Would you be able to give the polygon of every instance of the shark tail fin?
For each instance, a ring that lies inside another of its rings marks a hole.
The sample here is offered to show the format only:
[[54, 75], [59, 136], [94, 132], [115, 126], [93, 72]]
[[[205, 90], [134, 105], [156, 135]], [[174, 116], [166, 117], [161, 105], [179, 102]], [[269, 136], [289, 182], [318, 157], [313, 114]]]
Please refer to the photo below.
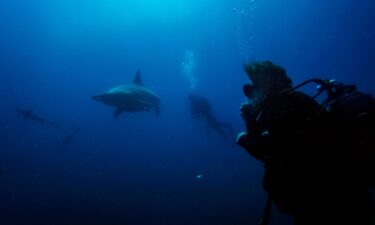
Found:
[[115, 119], [118, 118], [121, 113], [125, 111], [123, 109], [118, 107], [119, 108], [116, 108], [113, 114], [113, 118]]

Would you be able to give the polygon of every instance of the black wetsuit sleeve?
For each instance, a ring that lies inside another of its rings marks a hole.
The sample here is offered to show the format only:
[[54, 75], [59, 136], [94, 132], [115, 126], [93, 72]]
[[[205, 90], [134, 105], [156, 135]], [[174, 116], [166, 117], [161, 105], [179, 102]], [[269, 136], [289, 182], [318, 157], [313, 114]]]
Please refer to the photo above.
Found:
[[244, 148], [252, 157], [263, 162], [266, 160], [267, 153], [269, 148], [268, 147], [268, 141], [266, 140], [253, 137], [248, 134], [244, 134], [237, 142], [237, 144]]
[[267, 102], [261, 107], [260, 111], [254, 114], [255, 118], [251, 120], [251, 124], [247, 126], [247, 133], [238, 144], [244, 148], [250, 154], [257, 159], [264, 162], [271, 157], [274, 158], [284, 154], [291, 149], [297, 149], [295, 148], [288, 148], [297, 142], [310, 119], [319, 111], [320, 105], [312, 98], [300, 92], [292, 92], [294, 93], [277, 96]]

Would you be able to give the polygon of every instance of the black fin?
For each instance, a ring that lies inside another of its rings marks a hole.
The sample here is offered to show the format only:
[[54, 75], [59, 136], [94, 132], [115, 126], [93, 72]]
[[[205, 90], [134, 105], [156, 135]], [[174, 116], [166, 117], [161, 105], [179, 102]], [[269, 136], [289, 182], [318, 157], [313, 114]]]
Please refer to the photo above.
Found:
[[124, 110], [121, 108], [116, 108], [113, 114], [113, 118], [117, 118]]
[[140, 70], [137, 70], [133, 83], [141, 86], [144, 86], [142, 81], [141, 76]]

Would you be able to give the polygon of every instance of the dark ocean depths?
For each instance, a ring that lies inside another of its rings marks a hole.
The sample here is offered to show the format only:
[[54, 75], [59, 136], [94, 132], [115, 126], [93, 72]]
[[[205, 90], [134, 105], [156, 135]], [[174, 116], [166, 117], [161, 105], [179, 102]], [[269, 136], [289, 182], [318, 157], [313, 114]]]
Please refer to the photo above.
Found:
[[[235, 144], [236, 134], [226, 139], [208, 129], [203, 122], [192, 118], [189, 107], [188, 94], [193, 93], [206, 97], [211, 103], [217, 118], [232, 123], [236, 133], [245, 129], [239, 114], [239, 105], [246, 100], [242, 92], [242, 85], [248, 81], [241, 65], [247, 61], [269, 59], [285, 67], [296, 84], [313, 77], [334, 78], [344, 82], [356, 84], [361, 90], [375, 94], [375, 72], [375, 1], [371, 0], [284, 0], [89, 0], [0, 0], [0, 225], [100, 225], [243, 225], [256, 224], [264, 208], [266, 195], [262, 188], [262, 165]], [[141, 70], [144, 85], [160, 95], [161, 104], [159, 117], [153, 112], [125, 113], [115, 120], [112, 116], [113, 108], [92, 100], [92, 96], [119, 85], [132, 82], [137, 69]], [[16, 112], [17, 108], [29, 109], [38, 115], [60, 124], [60, 128], [24, 119]], [[270, 224], [288, 224], [291, 218], [274, 211]], [[79, 127], [69, 143], [62, 147], [63, 141]]]

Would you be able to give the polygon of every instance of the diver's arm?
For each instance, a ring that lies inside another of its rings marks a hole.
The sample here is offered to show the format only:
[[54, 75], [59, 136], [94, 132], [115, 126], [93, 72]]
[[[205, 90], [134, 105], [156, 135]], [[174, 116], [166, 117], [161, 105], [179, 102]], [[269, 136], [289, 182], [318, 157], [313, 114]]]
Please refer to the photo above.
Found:
[[262, 114], [261, 110], [256, 112], [251, 104], [247, 103], [243, 103], [240, 108], [240, 114], [244, 121], [246, 125], [246, 131], [239, 134], [237, 138], [236, 143], [242, 147], [251, 155], [255, 158], [263, 162], [265, 161], [270, 150], [269, 130], [264, 127], [260, 130], [258, 125], [259, 121], [256, 119]]
[[241, 132], [238, 136], [236, 142], [239, 146], [243, 147], [248, 153], [258, 160], [262, 161], [263, 162], [266, 160], [267, 152], [269, 148], [267, 146], [267, 141], [263, 139], [255, 138], [256, 137], [250, 135], [246, 132]]
[[240, 107], [240, 114], [245, 123], [247, 132], [248, 133], [254, 134], [253, 133], [256, 121], [256, 115], [255, 111], [253, 107], [250, 103], [242, 103]]

